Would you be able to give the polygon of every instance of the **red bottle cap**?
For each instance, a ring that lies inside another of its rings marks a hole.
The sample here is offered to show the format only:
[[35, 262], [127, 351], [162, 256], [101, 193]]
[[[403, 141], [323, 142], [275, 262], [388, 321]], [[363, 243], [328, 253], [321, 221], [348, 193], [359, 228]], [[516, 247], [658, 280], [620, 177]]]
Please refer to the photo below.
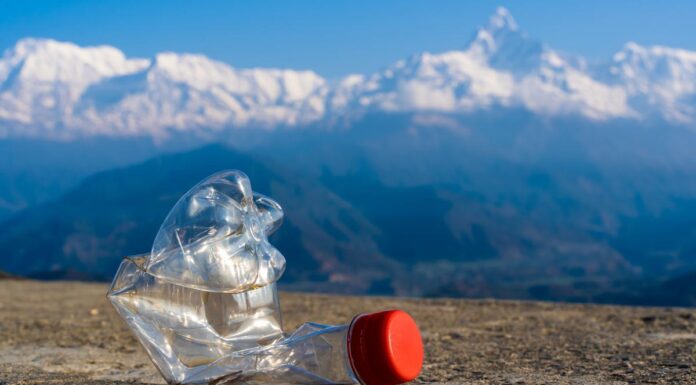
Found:
[[392, 310], [360, 315], [353, 320], [348, 337], [348, 349], [351, 366], [363, 385], [395, 385], [410, 381], [416, 378], [420, 372], [424, 356], [422, 340], [418, 327], [412, 317], [404, 311], [398, 310]]

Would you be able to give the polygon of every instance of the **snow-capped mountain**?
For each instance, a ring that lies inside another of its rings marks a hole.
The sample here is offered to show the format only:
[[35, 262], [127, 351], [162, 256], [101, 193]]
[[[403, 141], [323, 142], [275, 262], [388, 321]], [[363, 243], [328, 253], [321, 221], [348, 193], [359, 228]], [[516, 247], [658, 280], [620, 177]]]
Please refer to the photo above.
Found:
[[200, 55], [161, 53], [153, 59], [127, 59], [122, 52], [112, 47], [79, 47], [73, 44], [50, 40], [24, 39], [0, 58], [0, 135], [27, 135], [69, 137], [82, 134], [126, 135], [143, 133], [161, 136], [166, 129], [219, 128], [225, 126], [242, 126], [256, 124], [267, 126], [301, 124], [321, 118], [324, 113], [324, 101], [327, 89], [325, 80], [313, 72], [269, 69], [238, 70]]
[[300, 126], [325, 119], [367, 112], [437, 111], [464, 114], [478, 110], [500, 108], [523, 108], [543, 116], [573, 115], [593, 120], [624, 118], [637, 120], [658, 118], [675, 123], [693, 125], [696, 121], [696, 52], [664, 47], [643, 47], [631, 42], [606, 62], [589, 66], [583, 58], [560, 53], [526, 35], [505, 8], [498, 8], [485, 27], [480, 28], [464, 49], [437, 54], [421, 53], [400, 61], [372, 75], [350, 75], [332, 85], [314, 72], [274, 69], [238, 69], [201, 55], [162, 53], [151, 59], [130, 59], [114, 47], [80, 47], [73, 44], [44, 39], [24, 39], [6, 51], [0, 60], [0, 136], [73, 137], [87, 135], [144, 135], [163, 136], [172, 131], [219, 130], [235, 127], [257, 127]]
[[70, 127], [74, 116], [73, 109], [90, 86], [104, 80], [141, 70], [149, 65], [147, 60], [127, 59], [122, 52], [112, 47], [81, 47], [68, 43], [62, 43], [50, 40], [25, 39], [18, 42], [15, 47], [5, 52], [0, 62], [0, 117], [4, 129], [0, 129], [4, 134], [8, 133], [8, 126], [18, 125], [23, 127], [19, 134], [51, 135], [60, 133], [64, 126]]
[[521, 106], [534, 112], [546, 115], [577, 114], [593, 119], [607, 119], [615, 117], [636, 117], [636, 112], [628, 105], [627, 92], [619, 85], [604, 84], [594, 79], [586, 72], [583, 59], [565, 56], [528, 37], [521, 31], [508, 11], [499, 7], [486, 27], [478, 30], [467, 49], [439, 54], [422, 53], [407, 60], [400, 61], [380, 73], [361, 79], [350, 78], [341, 85], [337, 93], [340, 97], [334, 100], [334, 107], [349, 109], [359, 106], [391, 111], [432, 110], [451, 112], [466, 112], [483, 108]]
[[693, 123], [696, 116], [696, 52], [659, 46], [651, 47], [646, 47], [630, 42], [625, 45], [623, 49], [614, 55], [611, 62], [603, 69], [599, 78], [609, 83], [621, 87], [628, 96], [630, 104], [635, 108], [648, 114], [664, 118], [670, 121], [686, 123]]
[[114, 77], [95, 84], [87, 90], [76, 104], [76, 124], [83, 127], [101, 127], [126, 133], [136, 133], [141, 130], [151, 128], [156, 135], [166, 128], [178, 130], [197, 128], [219, 129], [228, 126], [248, 126], [253, 124], [268, 127], [279, 125], [297, 125], [317, 120], [324, 115], [324, 101], [327, 91], [326, 81], [314, 72], [270, 69], [237, 70], [223, 63], [217, 62], [200, 55], [165, 53], [156, 56], [147, 68], [126, 75]]

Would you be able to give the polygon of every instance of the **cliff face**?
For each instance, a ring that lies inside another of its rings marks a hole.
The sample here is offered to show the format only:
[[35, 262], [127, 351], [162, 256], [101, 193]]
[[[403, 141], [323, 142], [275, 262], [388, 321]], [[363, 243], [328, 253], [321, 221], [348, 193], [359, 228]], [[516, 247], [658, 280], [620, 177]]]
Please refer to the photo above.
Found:
[[[368, 297], [342, 297], [284, 293], [282, 297], [285, 323], [288, 331], [307, 320], [325, 323], [344, 323], [356, 313], [398, 307], [411, 313], [422, 329], [426, 350], [426, 361], [419, 383], [440, 382], [486, 384], [623, 384], [630, 383], [696, 384], [696, 309], [618, 307], [506, 301], [420, 300]], [[134, 338], [106, 301], [104, 285], [66, 282], [0, 281], [0, 384], [78, 384], [163, 383]]]

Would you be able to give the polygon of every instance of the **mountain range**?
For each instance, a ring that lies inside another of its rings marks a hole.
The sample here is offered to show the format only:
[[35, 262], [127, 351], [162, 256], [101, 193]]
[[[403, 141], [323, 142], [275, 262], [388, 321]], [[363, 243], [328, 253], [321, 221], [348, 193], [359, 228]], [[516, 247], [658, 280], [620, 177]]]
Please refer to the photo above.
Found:
[[696, 132], [696, 53], [665, 47], [643, 47], [631, 42], [609, 60], [599, 63], [561, 52], [527, 36], [505, 8], [499, 8], [463, 49], [437, 54], [421, 53], [395, 63], [375, 73], [328, 80], [308, 70], [238, 69], [199, 55], [164, 53], [149, 59], [128, 58], [114, 47], [84, 47], [43, 39], [24, 39], [3, 54], [0, 68], [0, 271], [37, 278], [109, 279], [123, 255], [148, 252], [160, 222], [179, 196], [202, 178], [223, 169], [239, 169], [249, 174], [254, 190], [274, 198], [286, 209], [286, 222], [271, 241], [288, 259], [285, 288], [330, 292], [438, 296], [492, 297], [662, 305], [695, 305], [696, 296], [696, 159], [693, 155]]
[[658, 119], [671, 123], [692, 126], [696, 123], [696, 52], [659, 46], [647, 47], [630, 42], [608, 60], [597, 63], [557, 51], [527, 36], [505, 8], [498, 8], [486, 26], [479, 28], [465, 49], [435, 54], [425, 52], [397, 62], [373, 74], [347, 76], [341, 79], [328, 80], [309, 70], [269, 69], [239, 69], [197, 54], [159, 53], [153, 58], [129, 58], [116, 48], [108, 46], [87, 47], [46, 39], [22, 39], [4, 53], [0, 61], [0, 137], [72, 138], [98, 135], [167, 137], [180, 132], [194, 132], [199, 136], [213, 135], [225, 129], [245, 127], [258, 128], [296, 127], [316, 123], [329, 127], [367, 113], [384, 112], [440, 112], [465, 114], [479, 111], [520, 108], [545, 117], [577, 116], [596, 121], [623, 119], [641, 121]]
[[[329, 292], [439, 296], [494, 297], [625, 303], [694, 305], [694, 292], [688, 273], [696, 271], [696, 186], [683, 180], [696, 180], [693, 172], [657, 170], [647, 172], [619, 163], [599, 166], [584, 154], [574, 154], [552, 163], [538, 159], [522, 161], [475, 149], [498, 142], [486, 137], [494, 123], [464, 137], [444, 130], [404, 141], [412, 129], [399, 118], [379, 118], [348, 130], [310, 137], [301, 132], [277, 133], [246, 151], [222, 145], [210, 145], [195, 150], [159, 156], [141, 163], [92, 175], [58, 198], [26, 208], [0, 223], [0, 269], [15, 274], [44, 279], [109, 279], [123, 256], [148, 251], [161, 221], [180, 195], [207, 174], [227, 168], [238, 168], [249, 174], [254, 189], [282, 201], [287, 220], [271, 241], [287, 257], [288, 269], [281, 282], [284, 288]], [[543, 159], [563, 143], [573, 127], [557, 136], [544, 139], [552, 144], [537, 151]], [[601, 127], [618, 132], [615, 141], [627, 133], [619, 127]], [[395, 155], [383, 152], [386, 142], [394, 146]], [[503, 152], [520, 153], [514, 145], [506, 144]], [[526, 135], [513, 130], [505, 133], [519, 138]], [[375, 124], [383, 128], [379, 138], [374, 135]], [[438, 149], [439, 156], [432, 154], [431, 145]], [[583, 142], [576, 135], [571, 143]]]

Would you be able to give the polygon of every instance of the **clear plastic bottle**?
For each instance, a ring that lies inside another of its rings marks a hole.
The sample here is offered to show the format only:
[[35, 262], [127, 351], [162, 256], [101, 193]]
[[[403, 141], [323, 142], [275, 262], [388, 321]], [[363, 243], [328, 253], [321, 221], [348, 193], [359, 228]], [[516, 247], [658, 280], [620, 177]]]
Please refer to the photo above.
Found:
[[408, 381], [418, 376], [423, 358], [423, 348], [416, 323], [403, 311], [390, 311], [357, 316], [349, 325], [331, 326], [307, 323], [289, 336], [283, 332], [281, 313], [275, 283], [285, 269], [285, 258], [268, 241], [267, 237], [281, 225], [283, 214], [280, 205], [269, 198], [252, 192], [248, 178], [241, 171], [227, 171], [212, 175], [188, 191], [171, 210], [157, 234], [150, 253], [123, 259], [107, 297], [133, 331], [164, 378], [171, 384], [227, 384], [236, 383], [259, 384], [277, 383], [290, 384], [341, 384], [354, 383], [390, 385]]
[[410, 381], [419, 374], [423, 358], [423, 347], [417, 326], [409, 315], [399, 310], [359, 315], [350, 324], [337, 326], [305, 323], [289, 336], [284, 336], [277, 294], [274, 284], [241, 293], [215, 293], [174, 285], [146, 273], [142, 268], [145, 258], [141, 256], [125, 258], [108, 295], [117, 310], [135, 332], [151, 359], [169, 384], [229, 384], [234, 383], [257, 384], [350, 384], [355, 383], [388, 385]]

